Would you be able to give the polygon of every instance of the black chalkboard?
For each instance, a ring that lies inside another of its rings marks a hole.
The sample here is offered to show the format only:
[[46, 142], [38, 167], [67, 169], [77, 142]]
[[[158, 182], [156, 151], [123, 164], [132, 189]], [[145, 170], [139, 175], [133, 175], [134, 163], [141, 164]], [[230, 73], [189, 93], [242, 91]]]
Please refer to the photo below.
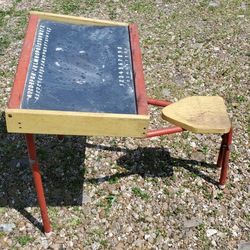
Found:
[[136, 114], [136, 105], [130, 47], [128, 27], [122, 26], [93, 26], [69, 24], [45, 20], [41, 20], [38, 26], [30, 63], [25, 85], [21, 108], [26, 109], [55, 110], [110, 113], [131, 114]]

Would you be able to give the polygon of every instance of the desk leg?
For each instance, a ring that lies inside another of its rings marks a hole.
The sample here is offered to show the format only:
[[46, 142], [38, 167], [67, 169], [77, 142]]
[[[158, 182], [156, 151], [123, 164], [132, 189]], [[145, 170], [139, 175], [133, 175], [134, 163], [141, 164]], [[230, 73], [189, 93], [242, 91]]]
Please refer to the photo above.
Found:
[[48, 215], [45, 197], [43, 188], [41, 175], [39, 169], [38, 161], [37, 159], [35, 143], [34, 139], [33, 134], [26, 134], [26, 141], [28, 150], [30, 165], [32, 169], [32, 171], [35, 187], [37, 193], [37, 197], [40, 208], [41, 214], [42, 219], [45, 233], [50, 233], [51, 231], [50, 221]]

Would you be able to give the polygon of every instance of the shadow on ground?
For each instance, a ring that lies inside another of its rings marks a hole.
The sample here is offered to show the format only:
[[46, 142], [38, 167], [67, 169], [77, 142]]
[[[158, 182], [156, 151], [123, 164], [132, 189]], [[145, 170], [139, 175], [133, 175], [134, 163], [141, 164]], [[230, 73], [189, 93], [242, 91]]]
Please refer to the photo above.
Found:
[[[64, 141], [59, 141], [56, 136], [37, 136], [36, 141], [40, 166], [44, 185], [47, 203], [48, 206], [73, 206], [82, 205], [84, 174], [85, 167], [84, 164], [86, 147], [96, 148], [97, 145], [86, 143], [86, 137], [66, 137]], [[6, 132], [4, 114], [0, 115], [0, 207], [12, 207], [18, 211], [32, 223], [41, 230], [42, 226], [25, 208], [29, 207], [37, 206], [36, 194], [33, 184], [32, 176], [27, 157], [27, 151], [23, 135], [9, 134]], [[99, 183], [103, 181], [107, 181], [112, 178], [122, 178], [131, 175], [138, 174], [143, 177], [171, 177], [175, 168], [183, 168], [213, 184], [217, 184], [217, 182], [201, 172], [198, 166], [211, 168], [215, 168], [215, 165], [196, 161], [173, 158], [165, 148], [138, 148], [135, 150], [127, 150], [117, 147], [109, 147], [98, 145], [99, 149], [111, 151], [122, 151], [125, 153], [117, 160], [117, 164], [127, 170], [125, 173], [117, 173], [113, 175], [101, 178], [95, 178], [84, 180], [93, 183]]]
[[[87, 179], [86, 181], [94, 183], [99, 183], [103, 181], [107, 181], [111, 179], [124, 177], [132, 175], [137, 174], [144, 178], [145, 177], [172, 177], [174, 172], [174, 168], [183, 168], [187, 170], [191, 173], [202, 178], [206, 181], [215, 185], [219, 183], [205, 174], [199, 169], [204, 168], [208, 168], [217, 169], [217, 166], [214, 164], [207, 164], [209, 163], [193, 160], [183, 159], [171, 157], [167, 149], [162, 147], [139, 147], [135, 150], [121, 149], [123, 148], [102, 146], [98, 145], [99, 149], [111, 151], [124, 151], [125, 154], [117, 160], [117, 165], [121, 166], [128, 171], [124, 173], [117, 173], [113, 175], [103, 177], [102, 180], [98, 178]], [[86, 143], [86, 147], [96, 147], [96, 145]]]
[[[86, 137], [66, 137], [64, 141], [59, 141], [56, 136], [36, 136], [36, 142], [40, 168], [42, 176], [48, 206], [69, 206], [82, 205], [83, 186], [84, 178], [84, 166]], [[28, 207], [38, 206], [31, 171], [29, 164], [24, 135], [8, 134], [5, 127], [5, 123], [4, 114], [1, 114], [0, 119], [0, 207], [11, 207], [18, 211], [32, 223], [36, 226], [41, 229], [41, 224], [25, 209]]]

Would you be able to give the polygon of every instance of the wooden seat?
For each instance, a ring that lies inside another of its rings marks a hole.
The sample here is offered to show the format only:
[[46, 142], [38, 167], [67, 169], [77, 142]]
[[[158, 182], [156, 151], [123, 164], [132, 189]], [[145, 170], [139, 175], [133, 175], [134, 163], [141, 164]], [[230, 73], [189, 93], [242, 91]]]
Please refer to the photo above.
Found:
[[228, 133], [231, 127], [231, 123], [228, 116], [223, 98], [218, 96], [194, 96], [190, 97], [187, 97], [177, 102], [165, 107], [162, 111], [162, 118], [173, 124], [181, 127], [189, 131], [196, 133]]

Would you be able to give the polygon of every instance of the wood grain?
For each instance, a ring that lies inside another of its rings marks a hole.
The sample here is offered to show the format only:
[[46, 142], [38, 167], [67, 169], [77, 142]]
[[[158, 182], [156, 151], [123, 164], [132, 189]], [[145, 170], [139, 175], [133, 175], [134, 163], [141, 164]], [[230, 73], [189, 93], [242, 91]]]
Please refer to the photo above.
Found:
[[128, 137], [145, 137], [149, 122], [149, 116], [138, 115], [116, 114], [98, 113], [76, 112], [54, 111], [20, 109], [6, 109], [6, 120], [8, 132], [21, 133], [47, 134], [70, 135], [113, 136]]
[[228, 116], [223, 98], [216, 96], [195, 96], [191, 97], [187, 97], [181, 100], [166, 107], [162, 111], [162, 118], [173, 124], [195, 133], [228, 133], [231, 127], [231, 123]]
[[43, 19], [54, 21], [69, 23], [76, 24], [94, 25], [105, 26], [128, 26], [128, 23], [119, 22], [104, 20], [98, 20], [89, 18], [72, 16], [68, 15], [64, 15], [56, 14], [45, 12], [31, 11], [30, 14], [32, 15], [36, 15]]

